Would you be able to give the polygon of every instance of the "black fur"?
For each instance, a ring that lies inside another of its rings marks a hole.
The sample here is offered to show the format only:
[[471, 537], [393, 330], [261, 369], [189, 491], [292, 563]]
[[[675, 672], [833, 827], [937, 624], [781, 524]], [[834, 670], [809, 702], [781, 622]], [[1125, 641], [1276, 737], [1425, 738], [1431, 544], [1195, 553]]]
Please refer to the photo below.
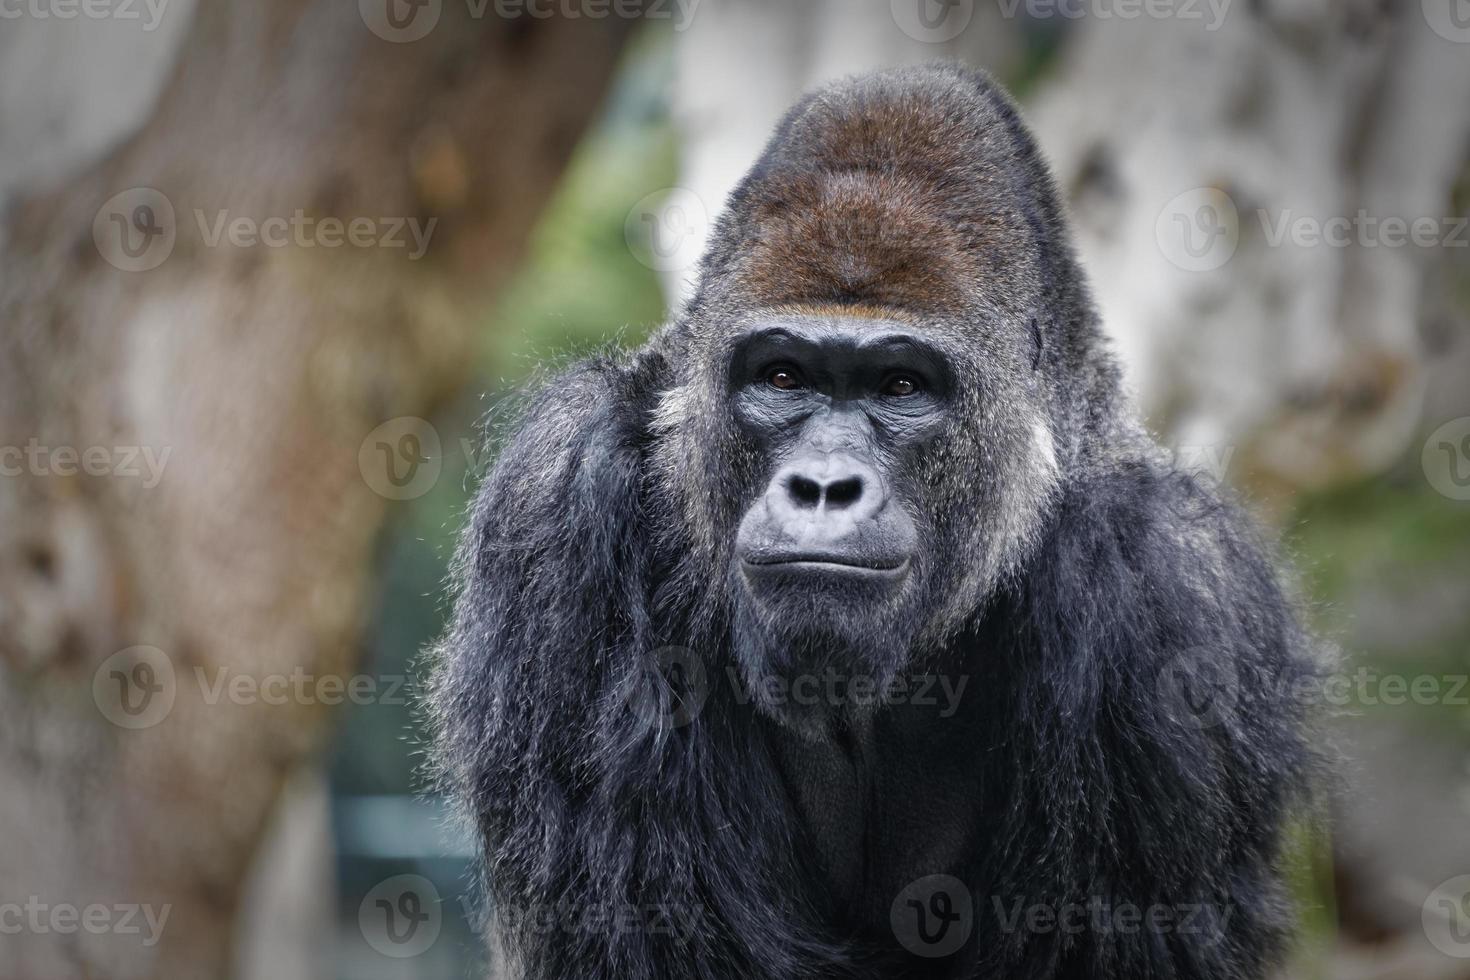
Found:
[[[948, 67], [871, 75], [808, 97], [787, 117], [723, 218], [691, 307], [640, 350], [591, 359], [540, 387], [481, 489], [460, 556], [457, 616], [440, 649], [433, 694], [444, 777], [474, 818], [483, 841], [494, 976], [565, 979], [970, 977], [1259, 979], [1282, 952], [1291, 921], [1277, 868], [1284, 830], [1300, 802], [1313, 762], [1293, 690], [1314, 668], [1270, 565], [1235, 512], [1193, 478], [1173, 471], [1129, 416], [1045, 169], [1011, 102], [985, 77]], [[843, 715], [819, 732], [800, 731], [750, 702], [735, 631], [750, 631], [728, 570], [733, 529], [770, 472], [731, 427], [725, 374], [734, 326], [766, 314], [888, 316], [932, 333], [950, 354], [964, 391], [959, 420], [932, 445], [903, 489], [927, 543], [894, 669], [969, 681], [949, 715], [911, 702]], [[973, 935], [956, 953], [928, 959], [900, 941], [889, 913], [907, 884], [932, 873], [958, 877], [973, 902]], [[1160, 678], [1195, 680], [1222, 668], [1239, 681], [1239, 704], [1209, 726], [1182, 721]], [[1165, 909], [1190, 925], [1061, 929], [1025, 919], [1026, 910], [1089, 907]], [[634, 710], [651, 674], [667, 673], [670, 645], [690, 651], [657, 698], [686, 701], [677, 717]]]

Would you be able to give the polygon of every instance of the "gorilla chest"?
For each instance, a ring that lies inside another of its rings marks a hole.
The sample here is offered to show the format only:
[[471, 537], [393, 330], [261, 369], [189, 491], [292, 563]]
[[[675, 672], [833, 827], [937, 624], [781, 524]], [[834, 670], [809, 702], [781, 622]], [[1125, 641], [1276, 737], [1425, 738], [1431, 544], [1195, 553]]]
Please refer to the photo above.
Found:
[[974, 734], [961, 718], [936, 719], [931, 711], [920, 713], [896, 708], [832, 739], [811, 742], [781, 729], [775, 737], [776, 756], [800, 830], [796, 836], [824, 889], [816, 898], [837, 927], [890, 936], [889, 915], [892, 902], [912, 881], [929, 874], [954, 873], [973, 863], [980, 843], [982, 797]]

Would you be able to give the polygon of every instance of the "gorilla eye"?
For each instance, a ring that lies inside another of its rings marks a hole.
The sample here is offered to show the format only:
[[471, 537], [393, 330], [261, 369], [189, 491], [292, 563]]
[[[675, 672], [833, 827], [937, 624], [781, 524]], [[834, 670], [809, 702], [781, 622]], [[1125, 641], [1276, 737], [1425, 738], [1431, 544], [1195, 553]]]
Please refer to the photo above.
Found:
[[886, 380], [882, 388], [883, 394], [901, 397], [910, 395], [919, 390], [919, 382], [909, 375], [895, 375]]
[[766, 380], [771, 386], [784, 391], [794, 390], [802, 387], [801, 381], [795, 369], [788, 366], [778, 366], [769, 370], [766, 375]]

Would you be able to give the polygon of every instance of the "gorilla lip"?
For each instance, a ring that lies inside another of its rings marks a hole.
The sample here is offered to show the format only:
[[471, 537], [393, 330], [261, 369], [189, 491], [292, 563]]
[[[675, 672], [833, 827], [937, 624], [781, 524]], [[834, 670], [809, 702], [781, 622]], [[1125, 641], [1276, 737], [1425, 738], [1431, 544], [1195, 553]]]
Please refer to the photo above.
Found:
[[823, 570], [894, 575], [906, 571], [910, 560], [905, 558], [889, 563], [872, 560], [862, 560], [843, 555], [801, 552], [788, 554], [774, 554], [750, 556], [741, 559], [744, 565], [759, 569]]

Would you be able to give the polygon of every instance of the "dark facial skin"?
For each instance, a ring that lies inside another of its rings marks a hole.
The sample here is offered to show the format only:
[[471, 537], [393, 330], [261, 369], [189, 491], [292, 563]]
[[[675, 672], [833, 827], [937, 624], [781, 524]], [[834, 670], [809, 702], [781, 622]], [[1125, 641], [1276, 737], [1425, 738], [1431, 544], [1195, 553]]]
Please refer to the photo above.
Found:
[[861, 603], [893, 597], [909, 576], [919, 538], [896, 475], [912, 470], [904, 464], [945, 424], [952, 393], [952, 375], [944, 356], [910, 327], [883, 321], [781, 321], [759, 323], [738, 339], [731, 365], [731, 391], [736, 421], [766, 461], [771, 480], [740, 521], [735, 551], [744, 584], [759, 603], [779, 601], [793, 590]]

